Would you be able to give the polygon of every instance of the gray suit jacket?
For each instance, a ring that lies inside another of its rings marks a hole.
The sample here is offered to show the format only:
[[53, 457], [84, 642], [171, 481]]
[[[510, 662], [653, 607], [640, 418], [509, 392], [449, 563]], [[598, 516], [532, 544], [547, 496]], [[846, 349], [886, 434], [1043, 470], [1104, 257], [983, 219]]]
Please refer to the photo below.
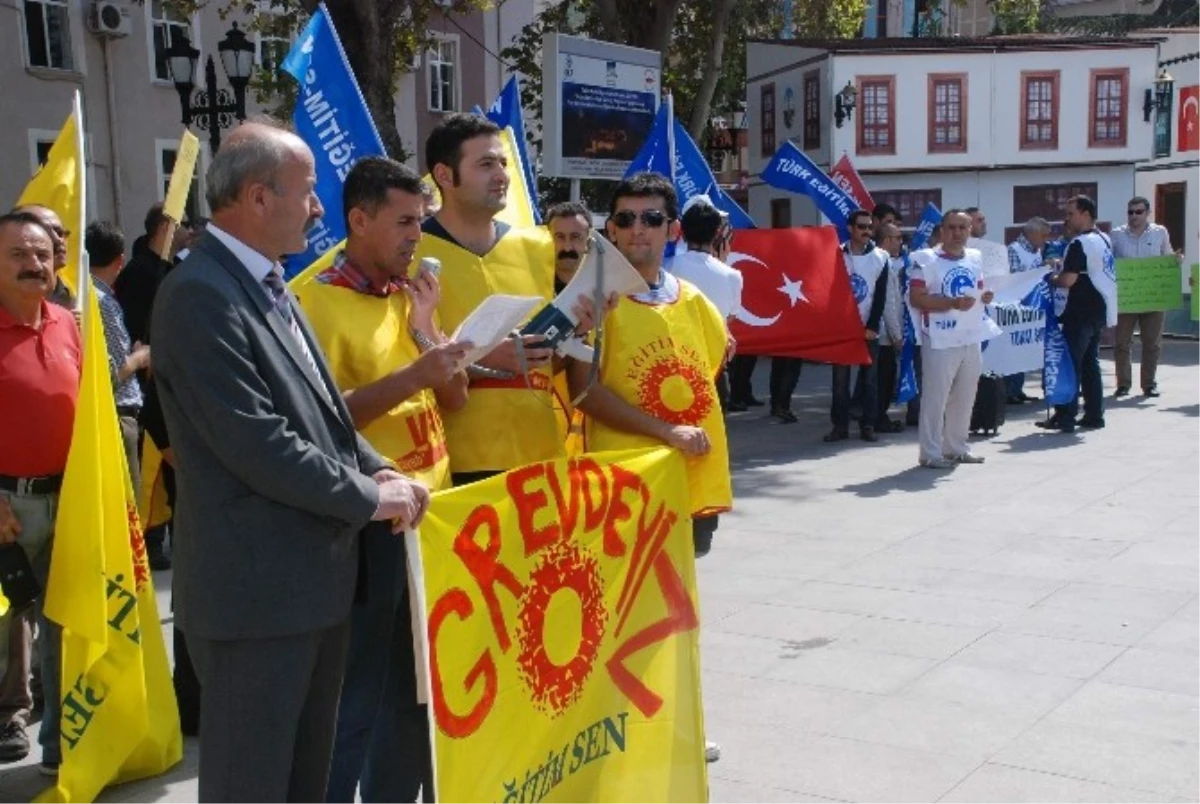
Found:
[[176, 461], [174, 609], [180, 630], [203, 639], [251, 639], [295, 634], [336, 625], [349, 615], [358, 574], [358, 531], [370, 520], [378, 504], [378, 490], [370, 475], [388, 465], [357, 433], [306, 319], [294, 308], [331, 399], [313, 372], [283, 317], [234, 254], [210, 233], [161, 284], [152, 315], [153, 368]]

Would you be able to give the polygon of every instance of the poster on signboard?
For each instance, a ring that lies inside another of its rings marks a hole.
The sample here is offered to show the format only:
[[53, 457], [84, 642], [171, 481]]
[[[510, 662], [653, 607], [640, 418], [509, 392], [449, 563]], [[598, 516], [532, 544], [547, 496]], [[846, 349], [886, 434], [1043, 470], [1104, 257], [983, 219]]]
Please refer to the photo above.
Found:
[[545, 129], [543, 141], [543, 171], [545, 175], [579, 178], [621, 179], [652, 129], [661, 93], [661, 56], [658, 52], [552, 33], [544, 39], [543, 116]]

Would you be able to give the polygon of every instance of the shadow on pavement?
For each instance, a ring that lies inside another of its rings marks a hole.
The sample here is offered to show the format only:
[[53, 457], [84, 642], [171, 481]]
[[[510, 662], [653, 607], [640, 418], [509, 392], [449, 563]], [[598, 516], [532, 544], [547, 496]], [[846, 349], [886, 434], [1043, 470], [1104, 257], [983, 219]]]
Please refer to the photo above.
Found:
[[838, 492], [848, 492], [864, 498], [881, 498], [890, 492], [914, 492], [932, 489], [938, 481], [951, 475], [956, 468], [941, 470], [929, 469], [916, 465], [902, 471], [862, 483], [845, 485], [839, 488]]

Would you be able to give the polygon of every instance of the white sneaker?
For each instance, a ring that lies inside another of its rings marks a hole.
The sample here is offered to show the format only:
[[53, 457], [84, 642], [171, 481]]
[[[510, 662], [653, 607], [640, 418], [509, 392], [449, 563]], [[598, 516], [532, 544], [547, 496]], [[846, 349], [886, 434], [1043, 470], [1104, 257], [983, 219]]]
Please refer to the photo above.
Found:
[[982, 456], [978, 456], [971, 453], [966, 453], [959, 455], [951, 456], [949, 460], [962, 464], [983, 464], [986, 459]]
[[706, 763], [712, 763], [718, 761], [721, 755], [720, 745], [714, 742], [706, 740], [705, 749], [705, 757]]
[[919, 462], [921, 467], [933, 469], [948, 469], [954, 467], [954, 462], [943, 458], [937, 458], [933, 459], [923, 458]]

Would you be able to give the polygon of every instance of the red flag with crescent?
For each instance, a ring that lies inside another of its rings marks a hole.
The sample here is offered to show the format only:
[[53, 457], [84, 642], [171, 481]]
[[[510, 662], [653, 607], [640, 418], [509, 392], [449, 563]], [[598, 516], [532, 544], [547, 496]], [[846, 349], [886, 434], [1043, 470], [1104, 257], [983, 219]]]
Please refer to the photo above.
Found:
[[1180, 88], [1177, 147], [1179, 152], [1183, 152], [1200, 150], [1200, 85]]
[[869, 364], [861, 319], [840, 250], [836, 230], [831, 226], [782, 229], [737, 229], [727, 263], [740, 271], [745, 279], [741, 303], [730, 326], [740, 354], [799, 357], [818, 362], [848, 365]]

